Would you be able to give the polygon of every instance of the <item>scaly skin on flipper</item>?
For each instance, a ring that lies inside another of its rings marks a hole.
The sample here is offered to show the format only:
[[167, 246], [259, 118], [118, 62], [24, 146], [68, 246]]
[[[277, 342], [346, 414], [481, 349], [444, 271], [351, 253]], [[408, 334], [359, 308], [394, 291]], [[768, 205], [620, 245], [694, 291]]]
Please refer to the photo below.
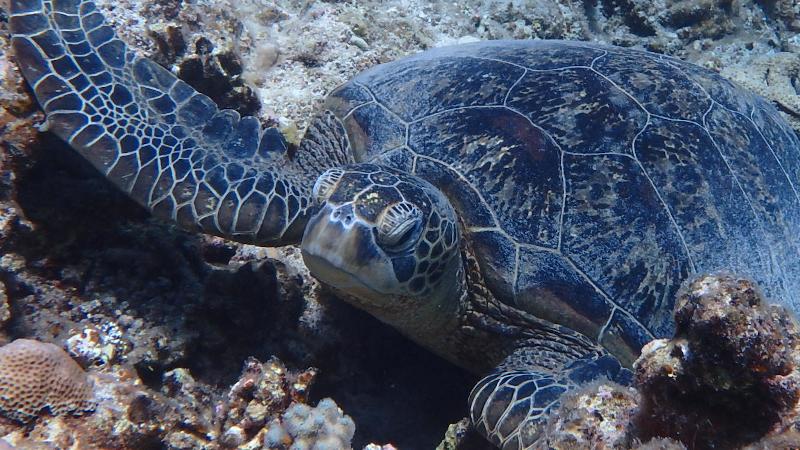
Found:
[[77, 0], [13, 0], [10, 9], [10, 26], [16, 59], [47, 115], [46, 127], [67, 142], [121, 189], [159, 217], [177, 221], [183, 227], [240, 241], [269, 245], [281, 245], [298, 241], [312, 207], [309, 194], [315, 178], [327, 168], [348, 162], [347, 146], [335, 117], [323, 115], [312, 124], [305, 144], [294, 158], [288, 154], [285, 141], [276, 129], [262, 130], [256, 117], [243, 117], [233, 110], [219, 110], [213, 102], [154, 62], [138, 56], [116, 37], [92, 2]]
[[470, 394], [469, 403], [471, 421], [477, 430], [501, 449], [540, 449], [542, 430], [549, 413], [558, 406], [561, 394], [582, 384], [602, 377], [622, 383], [630, 382], [631, 371], [622, 367], [617, 359], [607, 354], [592, 354], [572, 361], [557, 370], [539, 366], [536, 346], [520, 347], [505, 359], [495, 370], [477, 383]]

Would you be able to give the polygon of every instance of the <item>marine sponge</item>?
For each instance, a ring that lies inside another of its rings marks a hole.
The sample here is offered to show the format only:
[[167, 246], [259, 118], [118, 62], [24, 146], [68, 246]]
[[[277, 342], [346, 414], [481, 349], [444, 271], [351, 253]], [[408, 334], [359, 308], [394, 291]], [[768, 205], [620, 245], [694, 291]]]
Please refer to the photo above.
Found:
[[800, 378], [798, 374], [798, 345], [800, 341], [800, 330], [788, 310], [776, 305], [768, 305], [752, 281], [725, 274], [701, 276], [683, 288], [676, 302], [676, 334], [672, 340], [657, 340], [646, 345], [635, 365], [637, 387], [642, 397], [642, 406], [637, 421], [640, 437], [662, 436], [675, 438], [694, 448], [730, 448], [753, 442], [783, 422], [796, 406], [800, 395]]
[[351, 418], [343, 413], [332, 399], [327, 398], [322, 400], [313, 408], [303, 403], [293, 403], [283, 414], [281, 420], [276, 419], [271, 422], [264, 437], [264, 445], [271, 449], [281, 449], [290, 448], [294, 450], [338, 450], [351, 448], [351, 442], [355, 432], [355, 425]]
[[52, 344], [26, 339], [19, 339], [0, 348], [0, 414], [10, 419], [25, 423], [31, 422], [46, 410], [55, 415], [72, 414], [77, 415], [93, 411], [96, 405], [93, 399], [93, 387], [82, 368], [62, 349]]

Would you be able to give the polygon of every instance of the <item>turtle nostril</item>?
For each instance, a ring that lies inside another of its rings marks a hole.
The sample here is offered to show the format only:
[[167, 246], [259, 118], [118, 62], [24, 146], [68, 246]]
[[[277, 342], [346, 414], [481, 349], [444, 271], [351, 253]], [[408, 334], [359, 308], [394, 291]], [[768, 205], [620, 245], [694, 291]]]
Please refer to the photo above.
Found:
[[329, 213], [330, 215], [330, 219], [335, 222], [339, 222], [346, 225], [350, 225], [352, 223], [356, 220], [356, 215], [352, 207], [348, 205], [344, 205], [335, 209]]

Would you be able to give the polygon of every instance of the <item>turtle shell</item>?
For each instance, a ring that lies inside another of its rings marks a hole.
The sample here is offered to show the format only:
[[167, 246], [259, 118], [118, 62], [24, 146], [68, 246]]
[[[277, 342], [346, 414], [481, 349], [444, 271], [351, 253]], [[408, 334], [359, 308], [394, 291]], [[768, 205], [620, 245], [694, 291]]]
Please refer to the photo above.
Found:
[[494, 41], [436, 49], [370, 69], [331, 93], [325, 107], [342, 120], [357, 161], [383, 163], [419, 176], [443, 190], [461, 216], [464, 235], [472, 244], [490, 289], [504, 303], [587, 334], [628, 363], [648, 340], [671, 335], [674, 298], [681, 283], [693, 273], [728, 270], [754, 278], [770, 297], [795, 309], [800, 301], [800, 216], [798, 138], [772, 105], [712, 72], [667, 56], [627, 49], [563, 41]]

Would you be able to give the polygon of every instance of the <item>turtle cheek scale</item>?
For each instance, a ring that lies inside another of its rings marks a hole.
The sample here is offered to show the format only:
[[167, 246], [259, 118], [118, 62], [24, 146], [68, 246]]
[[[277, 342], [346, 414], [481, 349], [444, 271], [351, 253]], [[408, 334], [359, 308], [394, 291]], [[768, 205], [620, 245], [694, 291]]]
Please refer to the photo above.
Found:
[[371, 226], [360, 221], [348, 206], [333, 207], [326, 204], [308, 223], [301, 245], [301, 250], [304, 261], [312, 274], [323, 282], [341, 290], [356, 293], [361, 297], [385, 299], [399, 293], [400, 284], [396, 278], [391, 262], [375, 243]]

